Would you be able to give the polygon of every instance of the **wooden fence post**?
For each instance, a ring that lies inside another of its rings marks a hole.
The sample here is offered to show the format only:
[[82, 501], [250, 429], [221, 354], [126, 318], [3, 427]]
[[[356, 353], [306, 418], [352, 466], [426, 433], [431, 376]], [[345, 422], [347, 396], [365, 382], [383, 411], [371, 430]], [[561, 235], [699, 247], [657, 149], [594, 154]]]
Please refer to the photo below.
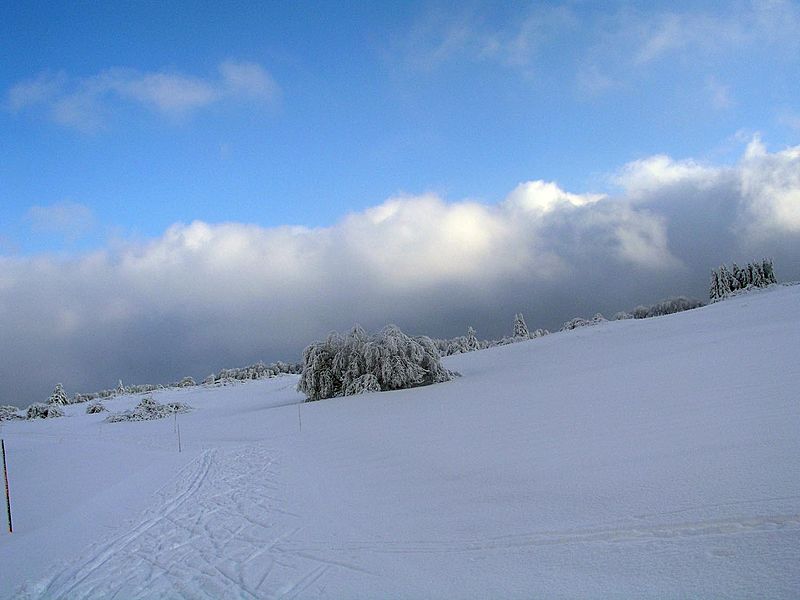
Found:
[[4, 440], [0, 439], [0, 448], [2, 448], [2, 456], [4, 476], [6, 500], [7, 504], [7, 512], [9, 533], [13, 533], [11, 506], [9, 486], [7, 470], [6, 453], [5, 451]]

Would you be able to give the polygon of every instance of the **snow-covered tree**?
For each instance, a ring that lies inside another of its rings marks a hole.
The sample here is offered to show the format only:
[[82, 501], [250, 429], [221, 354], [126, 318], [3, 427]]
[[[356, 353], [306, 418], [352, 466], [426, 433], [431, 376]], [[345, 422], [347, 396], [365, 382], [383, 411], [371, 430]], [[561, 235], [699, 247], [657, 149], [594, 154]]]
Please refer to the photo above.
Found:
[[48, 400], [48, 404], [60, 405], [61, 406], [66, 405], [70, 403], [67, 395], [61, 383], [57, 383], [55, 388]]
[[764, 285], [774, 284], [778, 283], [774, 272], [773, 260], [769, 259], [763, 259], [761, 266], [764, 274], [763, 278], [764, 280]]
[[530, 335], [526, 324], [523, 315], [519, 313], [515, 315], [513, 335], [514, 338], [529, 339]]
[[718, 269], [712, 272], [709, 288], [709, 297], [711, 301], [719, 300], [739, 290], [749, 289], [755, 287], [765, 287], [778, 282], [774, 273], [773, 261], [769, 259], [764, 259], [760, 262], [752, 262], [741, 268], [734, 262], [730, 270], [723, 264]]
[[90, 404], [86, 407], [86, 414], [96, 414], [107, 410], [103, 404], [99, 402], [95, 402]]
[[475, 331], [472, 326], [469, 326], [467, 334], [466, 345], [466, 351], [470, 352], [472, 351], [479, 350], [481, 345], [478, 339]]
[[389, 325], [371, 337], [359, 325], [344, 336], [333, 331], [325, 340], [310, 344], [303, 352], [303, 368], [297, 389], [308, 396], [309, 401], [359, 393], [399, 389], [442, 382], [450, 379], [455, 375], [441, 365], [439, 351], [435, 342], [424, 336], [412, 338], [393, 325]]
[[676, 313], [704, 306], [702, 301], [688, 298], [683, 296], [673, 297], [648, 306], [640, 305], [633, 309], [632, 313], [632, 317], [637, 319], [648, 318]]

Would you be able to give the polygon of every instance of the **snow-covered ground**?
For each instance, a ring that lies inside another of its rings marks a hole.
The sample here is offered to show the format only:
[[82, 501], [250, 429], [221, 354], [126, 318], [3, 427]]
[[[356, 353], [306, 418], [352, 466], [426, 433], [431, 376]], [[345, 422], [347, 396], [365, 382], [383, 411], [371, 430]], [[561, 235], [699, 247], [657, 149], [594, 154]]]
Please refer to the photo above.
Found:
[[[85, 404], [66, 408], [68, 418], [2, 425], [8, 453], [16, 532], [0, 534], [0, 596], [36, 598], [616, 598], [798, 598], [800, 590], [800, 285], [745, 295], [704, 308], [660, 318], [609, 323], [446, 359], [447, 366], [464, 374], [455, 381], [424, 388], [299, 404], [295, 375], [227, 387], [172, 390], [155, 394], [157, 401], [180, 400], [195, 409], [178, 417], [184, 452], [178, 453], [174, 420], [106, 424], [105, 414], [85, 415]], [[139, 396], [106, 401], [110, 411], [131, 408]]]

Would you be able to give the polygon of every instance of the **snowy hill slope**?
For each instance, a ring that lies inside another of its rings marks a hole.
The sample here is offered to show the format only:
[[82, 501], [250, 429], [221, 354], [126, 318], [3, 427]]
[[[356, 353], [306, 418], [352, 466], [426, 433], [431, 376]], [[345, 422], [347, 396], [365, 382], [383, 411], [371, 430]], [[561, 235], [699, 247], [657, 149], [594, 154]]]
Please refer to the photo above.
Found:
[[[2, 431], [9, 453], [17, 532], [0, 535], [0, 597], [15, 597], [21, 583], [28, 598], [117, 598], [636, 597], [799, 597], [800, 583], [800, 285], [746, 295], [697, 310], [654, 319], [615, 322], [446, 359], [464, 377], [437, 386], [300, 404], [293, 376], [226, 387], [175, 390], [154, 394], [158, 401], [182, 400], [196, 409], [179, 417], [184, 452], [178, 454], [173, 420], [102, 424], [103, 415], [84, 415], [84, 406], [67, 407], [71, 417], [45, 422], [5, 423]], [[106, 402], [111, 411], [131, 407], [139, 398], [122, 398]]]

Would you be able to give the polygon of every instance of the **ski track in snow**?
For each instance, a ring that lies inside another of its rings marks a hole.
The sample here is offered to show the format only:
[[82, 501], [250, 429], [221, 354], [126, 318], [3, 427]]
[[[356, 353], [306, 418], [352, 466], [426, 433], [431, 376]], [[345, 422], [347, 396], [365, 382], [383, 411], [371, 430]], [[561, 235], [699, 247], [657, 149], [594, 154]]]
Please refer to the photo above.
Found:
[[[432, 554], [512, 552], [527, 548], [568, 544], [609, 544], [659, 541], [666, 542], [700, 538], [775, 531], [794, 534], [800, 531], [800, 514], [780, 514], [672, 523], [531, 532], [478, 539], [435, 540], [293, 541], [300, 529], [300, 517], [283, 507], [276, 455], [261, 444], [237, 448], [207, 450], [180, 472], [174, 481], [159, 492], [159, 500], [138, 525], [97, 546], [50, 578], [26, 589], [25, 598], [292, 598], [323, 593], [322, 581], [331, 568], [373, 576], [353, 561], [359, 553], [367, 564], [369, 554]], [[640, 520], [657, 515], [635, 515], [631, 519]], [[350, 564], [340, 559], [344, 554], [351, 560]]]
[[52, 578], [38, 583], [24, 593], [27, 598], [235, 598], [293, 598], [313, 585], [334, 564], [282, 549], [280, 541], [298, 531], [298, 517], [280, 505], [275, 456], [258, 444], [235, 450], [219, 449], [206, 450], [180, 473], [175, 480], [159, 493], [160, 500], [137, 526], [93, 548], [78, 560], [66, 566]]
[[366, 551], [380, 553], [454, 553], [512, 550], [526, 547], [599, 542], [616, 543], [657, 541], [710, 536], [729, 536], [735, 534], [774, 531], [800, 531], [800, 514], [775, 515], [747, 518], [703, 521], [670, 524], [647, 527], [609, 528], [551, 531], [493, 537], [477, 540], [446, 541], [362, 542], [350, 542], [342, 544], [314, 544], [293, 545], [289, 543], [280, 545], [282, 550], [298, 553], [317, 551]]

